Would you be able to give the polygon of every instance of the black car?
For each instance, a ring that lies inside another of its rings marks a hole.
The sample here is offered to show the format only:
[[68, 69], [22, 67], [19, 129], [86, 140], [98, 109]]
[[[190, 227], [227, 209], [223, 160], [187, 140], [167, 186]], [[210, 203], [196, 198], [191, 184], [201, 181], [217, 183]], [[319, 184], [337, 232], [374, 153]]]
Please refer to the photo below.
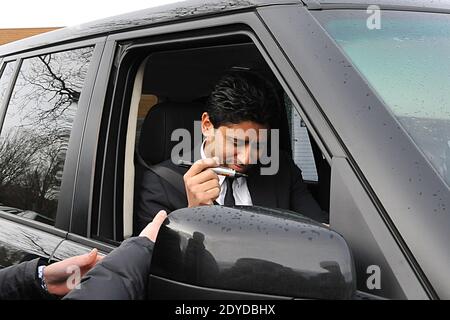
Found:
[[[0, 46], [0, 268], [39, 256], [57, 260], [86, 252], [95, 246], [105, 254], [136, 232], [133, 227], [134, 178], [137, 160], [152, 166], [170, 157], [172, 131], [182, 127], [194, 133], [193, 121], [198, 119], [201, 106], [219, 77], [230, 68], [254, 69], [269, 79], [278, 92], [281, 104], [280, 148], [289, 153], [300, 168], [311, 193], [329, 217], [329, 227], [292, 212], [274, 208], [208, 206], [174, 211], [157, 239], [148, 298], [258, 298], [281, 299], [301, 298], [334, 299], [388, 298], [393, 299], [449, 299], [450, 229], [450, 2], [440, 1], [272, 0], [224, 1], [190, 1], [141, 11], [63, 29]], [[163, 120], [167, 126], [152, 131]]]

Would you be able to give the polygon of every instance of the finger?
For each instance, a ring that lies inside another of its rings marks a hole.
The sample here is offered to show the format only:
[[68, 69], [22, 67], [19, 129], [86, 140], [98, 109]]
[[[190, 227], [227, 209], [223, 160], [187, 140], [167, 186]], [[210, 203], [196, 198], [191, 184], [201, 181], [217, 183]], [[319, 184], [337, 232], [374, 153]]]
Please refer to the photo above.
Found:
[[54, 264], [67, 265], [67, 266], [74, 265], [79, 267], [83, 267], [90, 264], [91, 262], [95, 260], [97, 250], [96, 249], [92, 249], [89, 253], [87, 253], [80, 255], [75, 256], [68, 258]]
[[211, 180], [216, 180], [218, 183], [219, 179], [219, 178], [217, 174], [213, 171], [209, 169], [206, 170], [192, 177], [190, 177], [189, 182], [192, 185], [197, 185], [205, 182]]
[[144, 228], [140, 234], [140, 236], [144, 236], [149, 238], [151, 241], [155, 242], [157, 235], [159, 231], [160, 227], [166, 218], [167, 217], [167, 213], [163, 210], [162, 210], [158, 212], [158, 213], [154, 218], [152, 222], [151, 222]]
[[89, 254], [88, 253], [87, 265], [92, 265], [96, 263], [98, 254], [98, 251], [95, 247], [94, 250], [93, 248]]
[[205, 192], [209, 190], [215, 188], [219, 188], [220, 190], [220, 185], [218, 180], [212, 179], [214, 180], [209, 180], [203, 183], [198, 185], [193, 188], [192, 189], [193, 192]]
[[167, 217], [167, 213], [163, 210], [162, 210], [158, 212], [158, 213], [150, 224], [149, 226], [149, 230], [148, 235], [151, 241], [155, 242], [160, 228], [162, 224]]
[[217, 159], [215, 158], [205, 158], [207, 159], [202, 159], [195, 162], [187, 172], [186, 171], [185, 177], [191, 177], [196, 175], [204, 170], [208, 168], [215, 167], [219, 166]]
[[98, 253], [98, 250], [95, 248], [94, 247], [88, 255], [89, 258], [95, 260], [96, 257]]
[[98, 255], [98, 250], [94, 247], [89, 253], [79, 256], [72, 257], [70, 262], [74, 265], [76, 265], [81, 268], [90, 268], [96, 264]]
[[211, 200], [211, 201], [215, 200], [219, 197], [220, 193], [220, 188], [216, 187], [211, 189], [210, 189], [205, 192]]
[[220, 191], [220, 189], [218, 188], [214, 188], [202, 193], [201, 192], [198, 196], [198, 200], [199, 199], [201, 204], [206, 205], [204, 204], [209, 204], [209, 205], [213, 204], [213, 201], [218, 198]]
[[154, 218], [152, 222], [154, 224], [158, 226], [161, 226], [164, 221], [167, 217], [167, 215], [166, 211], [162, 210], [160, 210]]

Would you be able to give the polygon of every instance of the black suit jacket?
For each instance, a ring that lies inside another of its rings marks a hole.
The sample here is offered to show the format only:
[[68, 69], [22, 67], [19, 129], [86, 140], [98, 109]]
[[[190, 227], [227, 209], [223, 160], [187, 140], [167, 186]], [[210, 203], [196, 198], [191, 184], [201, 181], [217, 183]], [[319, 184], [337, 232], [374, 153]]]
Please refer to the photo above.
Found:
[[[276, 175], [259, 175], [260, 169], [257, 165], [248, 172], [247, 183], [253, 205], [274, 208], [288, 209], [302, 214], [319, 222], [327, 222], [327, 214], [321, 210], [317, 203], [309, 192], [302, 178], [301, 171], [286, 153], [280, 151], [280, 159], [279, 170]], [[187, 197], [185, 192], [181, 192], [165, 180], [152, 171], [141, 167], [136, 170], [135, 201], [135, 233], [140, 232], [153, 218], [159, 210], [164, 210], [168, 213], [175, 210], [188, 206]], [[179, 173], [179, 179], [182, 179], [187, 170], [176, 165], [170, 159], [159, 164]]]

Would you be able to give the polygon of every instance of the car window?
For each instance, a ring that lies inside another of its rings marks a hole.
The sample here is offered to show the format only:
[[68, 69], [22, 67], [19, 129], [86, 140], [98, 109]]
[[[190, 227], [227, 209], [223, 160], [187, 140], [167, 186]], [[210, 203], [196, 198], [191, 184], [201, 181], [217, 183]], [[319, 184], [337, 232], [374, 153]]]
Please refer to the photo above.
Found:
[[367, 16], [365, 12], [347, 11], [335, 11], [318, 16], [325, 28], [383, 100], [390, 110], [448, 185], [450, 185], [450, 58], [450, 16], [446, 14], [411, 12], [383, 12], [381, 18], [381, 29], [367, 28]]
[[[276, 143], [278, 150], [294, 156], [294, 161], [302, 170], [304, 180], [309, 182], [308, 189], [324, 209], [328, 208], [329, 192], [325, 192], [321, 201], [321, 189], [317, 188], [320, 184], [320, 167], [315, 164], [315, 145], [297, 111], [285, 94], [282, 86], [255, 45], [247, 39], [238, 38], [236, 43], [216, 44], [212, 46], [196, 46], [181, 50], [177, 48], [153, 52], [147, 56], [147, 50], [141, 52], [142, 48], [133, 48], [128, 54], [135, 55], [142, 61], [134, 73], [126, 71], [129, 67], [126, 59], [119, 68], [119, 73], [114, 92], [112, 108], [101, 128], [105, 132], [107, 151], [98, 154], [97, 164], [108, 164], [96, 180], [100, 200], [92, 210], [97, 213], [93, 220], [94, 238], [120, 241], [134, 234], [138, 234], [142, 226], [143, 216], [156, 213], [154, 208], [142, 208], [149, 203], [154, 204], [158, 201], [141, 200], [149, 194], [159, 196], [161, 184], [148, 183], [144, 180], [149, 167], [159, 164], [171, 159], [172, 155], [179, 155], [183, 148], [186, 153], [194, 153], [194, 157], [199, 157], [202, 143], [201, 118], [213, 88], [220, 78], [231, 70], [245, 70], [257, 73], [269, 83], [277, 95], [276, 107], [279, 111], [279, 134]], [[180, 190], [177, 180], [183, 184], [181, 175], [171, 180], [173, 188]], [[175, 202], [175, 206], [183, 205], [184, 199]], [[163, 200], [160, 204], [163, 208], [169, 208]], [[324, 180], [324, 189], [330, 184]], [[206, 66], [204, 61], [211, 61]], [[292, 136], [289, 129], [294, 129]]]
[[93, 46], [69, 51], [47, 54], [23, 60], [8, 106], [0, 134], [0, 197], [1, 209], [10, 213], [49, 224], [54, 225], [56, 214], [64, 164], [73, 122], [93, 51]]

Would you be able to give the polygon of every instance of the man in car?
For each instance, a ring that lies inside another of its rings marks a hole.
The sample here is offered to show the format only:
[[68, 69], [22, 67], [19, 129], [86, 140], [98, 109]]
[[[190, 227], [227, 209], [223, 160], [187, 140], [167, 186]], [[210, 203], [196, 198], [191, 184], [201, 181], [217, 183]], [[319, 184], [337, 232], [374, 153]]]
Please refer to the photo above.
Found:
[[[169, 212], [181, 208], [215, 204], [228, 206], [239, 205], [255, 205], [273, 208], [280, 208], [295, 211], [320, 222], [327, 222], [327, 217], [308, 191], [299, 169], [288, 154], [279, 149], [278, 170], [273, 174], [262, 174], [262, 166], [258, 161], [262, 151], [260, 147], [268, 144], [267, 136], [259, 133], [278, 127], [279, 105], [275, 90], [265, 79], [252, 71], [230, 71], [220, 79], [212, 91], [206, 106], [206, 110], [201, 117], [201, 128], [204, 139], [200, 146], [196, 146], [192, 153], [199, 151], [200, 157], [189, 169], [179, 167], [173, 158], [156, 165], [174, 173], [184, 184], [185, 190], [177, 190], [172, 183], [152, 170], [148, 170], [137, 176], [135, 202], [135, 230], [140, 231], [160, 209]], [[234, 178], [216, 174], [212, 169], [220, 165], [248, 175]], [[269, 147], [278, 148], [278, 144]]]

